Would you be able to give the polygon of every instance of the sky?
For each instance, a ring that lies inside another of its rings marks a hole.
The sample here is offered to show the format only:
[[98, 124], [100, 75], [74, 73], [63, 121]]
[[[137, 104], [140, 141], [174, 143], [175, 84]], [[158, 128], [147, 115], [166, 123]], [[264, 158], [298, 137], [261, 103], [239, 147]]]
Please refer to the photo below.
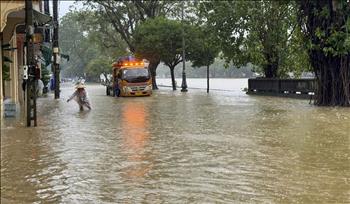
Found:
[[65, 14], [69, 12], [70, 8], [70, 6], [75, 6], [79, 8], [83, 7], [82, 6], [82, 2], [71, 1], [67, 0], [60, 0], [59, 3], [59, 18], [63, 17]]

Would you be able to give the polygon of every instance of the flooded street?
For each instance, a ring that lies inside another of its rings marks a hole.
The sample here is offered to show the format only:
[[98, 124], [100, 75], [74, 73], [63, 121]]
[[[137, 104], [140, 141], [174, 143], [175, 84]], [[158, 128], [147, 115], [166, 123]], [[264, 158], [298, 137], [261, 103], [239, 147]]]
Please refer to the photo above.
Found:
[[9, 120], [1, 121], [1, 203], [211, 203], [350, 203], [350, 108], [331, 108], [310, 106], [308, 100], [301, 100], [271, 97], [248, 96], [240, 90], [246, 82], [235, 81], [243, 85], [229, 91], [213, 91], [208, 95], [203, 89], [190, 89], [188, 93], [174, 92], [167, 88], [162, 88], [150, 97], [126, 98], [114, 98], [105, 96], [105, 88], [99, 85], [88, 85], [87, 89], [93, 110], [80, 112], [78, 106], [74, 101], [67, 103], [67, 99], [75, 89], [69, 84], [63, 85], [60, 100], [54, 100], [52, 95], [38, 100], [38, 128], [24, 128], [22, 124]]

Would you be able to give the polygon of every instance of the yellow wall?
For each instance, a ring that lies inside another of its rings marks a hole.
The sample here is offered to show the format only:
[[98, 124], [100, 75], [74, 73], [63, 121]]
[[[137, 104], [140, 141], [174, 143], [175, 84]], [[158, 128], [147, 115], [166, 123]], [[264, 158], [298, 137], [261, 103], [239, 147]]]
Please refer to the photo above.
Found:
[[[2, 114], [3, 110], [2, 112], [3, 104], [2, 106], [3, 98], [3, 91], [2, 76], [2, 59], [3, 61], [2, 57], [3, 53], [2, 55], [2, 49], [0, 49], [0, 117], [2, 117]], [[0, 46], [2, 43], [2, 39], [0, 39]]]
[[[25, 8], [25, 1], [13, 0], [0, 0], [0, 32], [3, 32], [3, 37], [8, 36], [8, 38], [12, 40], [10, 41], [11, 47], [16, 47], [16, 36], [13, 30], [9, 31], [4, 30], [7, 24], [11, 25], [18, 24], [18, 19], [12, 19], [13, 22], [8, 22], [8, 16], [11, 12], [15, 12], [21, 10]], [[21, 97], [19, 95], [21, 91], [20, 90], [21, 79], [19, 71], [19, 67], [22, 63], [17, 60], [18, 56], [16, 51], [10, 53], [10, 58], [14, 61], [11, 63], [10, 74], [11, 81], [5, 83], [7, 87], [6, 88], [7, 91], [6, 96], [10, 96], [14, 102], [18, 103]], [[2, 79], [2, 71], [3, 67], [1, 62], [2, 58], [0, 56], [0, 108], [2, 113], [3, 94]], [[33, 9], [41, 12], [41, 0], [33, 0]], [[24, 19], [23, 17], [22, 23], [24, 23]], [[9, 43], [7, 42], [1, 42], [4, 43]], [[2, 57], [2, 53], [0, 52], [0, 53]]]
[[[10, 96], [13, 102], [18, 103], [18, 80], [19, 82], [18, 69], [19, 69], [17, 61], [17, 51], [13, 51], [15, 52], [11, 52], [11, 59], [13, 59], [13, 63], [10, 64], [11, 78], [12, 79], [14, 79], [10, 81], [11, 83], [11, 89]], [[10, 42], [12, 48], [13, 47], [17, 47], [16, 38], [16, 34], [14, 34], [13, 37]]]
[[[25, 5], [25, 1], [23, 0], [22, 1], [16, 0], [1, 0], [0, 2], [1, 14], [1, 18], [0, 31], [1, 33], [6, 25], [7, 19], [7, 15], [12, 12], [14, 11], [18, 11], [19, 10], [24, 9]], [[38, 1], [33, 1], [33, 9], [40, 11], [40, 0], [36, 0]]]
[[0, 32], [1, 30], [1, 33], [6, 25], [7, 19], [7, 15], [12, 12], [15, 11], [17, 11], [23, 9], [25, 5], [24, 2], [25, 1], [8, 1], [4, 0], [6, 1], [0, 1], [1, 15], [1, 19]]

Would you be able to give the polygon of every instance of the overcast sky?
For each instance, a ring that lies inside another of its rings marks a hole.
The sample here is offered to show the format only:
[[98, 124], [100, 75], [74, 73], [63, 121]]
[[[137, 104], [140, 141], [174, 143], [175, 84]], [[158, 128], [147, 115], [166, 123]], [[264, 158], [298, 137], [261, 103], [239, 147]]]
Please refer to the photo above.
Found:
[[59, 18], [63, 17], [65, 14], [69, 12], [71, 6], [74, 6], [80, 8], [82, 7], [82, 2], [70, 1], [64, 0], [60, 0], [59, 3]]

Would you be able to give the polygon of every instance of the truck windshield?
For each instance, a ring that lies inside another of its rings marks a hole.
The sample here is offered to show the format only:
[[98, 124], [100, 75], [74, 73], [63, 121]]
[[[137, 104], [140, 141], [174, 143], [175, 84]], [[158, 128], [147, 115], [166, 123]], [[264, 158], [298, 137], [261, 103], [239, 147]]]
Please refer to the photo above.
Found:
[[125, 80], [129, 82], [144, 82], [149, 80], [150, 79], [150, 75], [148, 69], [144, 68], [140, 68], [142, 69], [126, 69], [122, 70], [122, 80]]

